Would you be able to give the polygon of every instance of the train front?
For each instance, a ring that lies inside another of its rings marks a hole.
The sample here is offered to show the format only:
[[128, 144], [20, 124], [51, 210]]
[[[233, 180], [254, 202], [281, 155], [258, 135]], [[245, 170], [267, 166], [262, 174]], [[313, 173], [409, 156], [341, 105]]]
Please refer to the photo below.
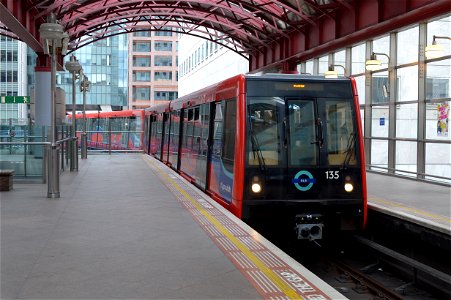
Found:
[[280, 211], [293, 224], [298, 238], [314, 240], [323, 238], [323, 235], [332, 235], [339, 231], [362, 229], [366, 220], [366, 185], [360, 117], [357, 98], [352, 80], [348, 78], [331, 80], [312, 76], [284, 75], [246, 76], [247, 135], [246, 156], [246, 179], [243, 208], [250, 218], [262, 212], [271, 214]]

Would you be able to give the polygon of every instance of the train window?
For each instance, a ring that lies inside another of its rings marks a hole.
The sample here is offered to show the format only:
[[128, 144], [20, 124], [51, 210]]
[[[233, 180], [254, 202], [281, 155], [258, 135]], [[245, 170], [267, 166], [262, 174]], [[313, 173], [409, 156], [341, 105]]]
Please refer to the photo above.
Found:
[[186, 143], [186, 147], [188, 152], [191, 153], [193, 137], [193, 132], [194, 126], [193, 122], [194, 112], [194, 108], [193, 110], [192, 108], [188, 110], [188, 121], [186, 135], [187, 139]]
[[202, 136], [201, 151], [201, 155], [202, 155], [206, 156], [207, 154], [208, 145], [209, 127], [209, 118], [210, 108], [209, 110], [210, 104], [208, 103], [206, 104], [201, 105], [201, 114], [202, 130], [201, 134]]
[[220, 103], [216, 103], [215, 116], [214, 122], [213, 143], [213, 148], [212, 155], [215, 156], [221, 156], [222, 147], [221, 146], [222, 139], [223, 125], [223, 107], [224, 103], [222, 102], [218, 102]]
[[193, 138], [193, 144], [192, 153], [196, 155], [200, 152], [200, 142], [201, 128], [200, 111], [200, 107], [196, 107], [195, 109], [194, 107], [194, 118], [193, 123], [194, 127]]
[[278, 126], [278, 115], [281, 113], [277, 110], [284, 107], [277, 103], [284, 103], [282, 99], [276, 97], [272, 98], [268, 97], [253, 97], [249, 99], [248, 110], [249, 126], [248, 131], [249, 140], [248, 145], [249, 161], [249, 165], [260, 165], [259, 159], [263, 158], [265, 166], [272, 165], [278, 165], [280, 161], [280, 140]]
[[173, 165], [174, 168], [177, 167], [178, 149], [179, 141], [179, 137], [180, 115], [180, 110], [176, 110], [178, 111], [173, 111], [171, 114], [171, 128], [170, 132], [171, 136], [170, 141], [170, 154], [169, 160]]
[[225, 102], [225, 109], [224, 132], [222, 159], [224, 167], [230, 172], [233, 173], [234, 161], [235, 146], [236, 126], [236, 100], [229, 100]]
[[328, 163], [331, 165], [340, 165], [344, 164], [349, 165], [356, 165], [356, 133], [354, 129], [353, 114], [351, 103], [350, 101], [338, 100], [331, 100], [329, 99], [325, 101], [325, 107], [327, 131], [327, 141]]

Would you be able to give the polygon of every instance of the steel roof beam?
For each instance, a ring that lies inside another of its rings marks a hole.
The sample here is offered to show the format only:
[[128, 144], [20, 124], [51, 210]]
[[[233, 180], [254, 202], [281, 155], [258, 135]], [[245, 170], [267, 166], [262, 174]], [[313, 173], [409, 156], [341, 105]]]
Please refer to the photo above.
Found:
[[417, 0], [413, 2], [405, 0], [404, 5], [392, 6], [390, 0], [367, 0], [349, 8], [345, 6], [340, 10], [336, 11], [335, 21], [328, 21], [323, 18], [318, 21], [316, 28], [306, 28], [305, 33], [300, 32], [292, 33], [289, 41], [280, 40], [276, 43], [271, 44], [269, 50], [254, 53], [250, 57], [250, 71], [258, 72], [276, 68], [282, 69], [285, 64], [293, 65], [327, 53], [333, 51], [386, 34], [391, 31], [445, 14], [449, 12], [450, 4], [449, 0]]
[[[7, 1], [7, 7], [5, 7], [2, 0], [0, 4], [0, 21], [12, 32], [17, 36], [17, 38], [24, 42], [36, 52], [42, 52], [43, 49], [41, 44], [33, 33], [31, 33], [35, 31], [30, 29], [33, 24], [30, 24], [27, 20], [29, 19], [29, 15], [26, 13], [21, 5], [21, 1]], [[26, 27], [22, 23], [28, 24], [30, 26]]]

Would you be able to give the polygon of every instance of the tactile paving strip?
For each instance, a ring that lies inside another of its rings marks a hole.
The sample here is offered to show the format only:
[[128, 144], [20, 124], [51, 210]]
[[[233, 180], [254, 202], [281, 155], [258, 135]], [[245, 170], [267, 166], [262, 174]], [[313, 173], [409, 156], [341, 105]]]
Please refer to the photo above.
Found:
[[204, 230], [221, 250], [254, 286], [264, 299], [303, 299], [318, 300], [331, 298], [304, 277], [257, 240], [244, 230], [234, 221], [205, 199], [188, 184], [171, 170], [152, 158], [144, 155], [144, 158], [166, 186], [180, 201], [186, 209], [190, 212], [194, 219]]

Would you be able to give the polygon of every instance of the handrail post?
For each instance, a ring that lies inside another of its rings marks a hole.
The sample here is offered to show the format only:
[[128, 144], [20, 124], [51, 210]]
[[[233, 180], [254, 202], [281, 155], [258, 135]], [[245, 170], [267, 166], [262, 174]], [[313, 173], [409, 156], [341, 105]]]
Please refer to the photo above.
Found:
[[[66, 153], [64, 152], [67, 151], [67, 147], [63, 144], [61, 151], [61, 168], [63, 172], [65, 169], [65, 165], [67, 164], [67, 160], [69, 156], [67, 152]], [[61, 128], [61, 138], [64, 139], [65, 137], [64, 128]], [[66, 164], [65, 161], [65, 156], [66, 158]], [[66, 154], [66, 156], [64, 155]]]
[[[26, 143], [24, 146], [24, 176], [27, 177], [27, 158], [28, 146]], [[26, 130], [24, 130], [24, 142], [28, 143], [28, 131]]]
[[[43, 184], [47, 182], [47, 171], [48, 173], [47, 166], [48, 166], [47, 162], [48, 158], [47, 154], [46, 146], [43, 144], [42, 147], [43, 160], [42, 161], [42, 182]], [[43, 143], [45, 142], [47, 141], [46, 134], [45, 126], [42, 126], [41, 129], [41, 139]]]
[[58, 148], [58, 144], [52, 143], [51, 145], [47, 145], [47, 149], [48, 155], [47, 153], [48, 165], [48, 177], [47, 179], [48, 189], [47, 198], [60, 198], [59, 183], [59, 165]]
[[112, 127], [111, 125], [111, 121], [112, 120], [108, 119], [108, 141], [109, 151], [109, 155], [111, 155], [111, 138], [112, 136], [111, 137], [112, 132], [111, 131]]

